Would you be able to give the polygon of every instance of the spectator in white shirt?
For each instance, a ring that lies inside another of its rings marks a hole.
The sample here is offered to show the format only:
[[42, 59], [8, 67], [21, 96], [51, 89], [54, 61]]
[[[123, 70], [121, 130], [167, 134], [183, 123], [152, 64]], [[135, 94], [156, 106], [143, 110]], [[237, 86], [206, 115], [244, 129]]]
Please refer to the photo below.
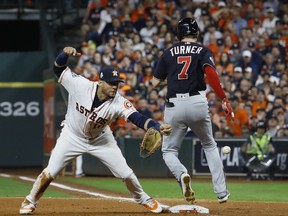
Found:
[[151, 17], [147, 17], [146, 22], [146, 27], [142, 28], [139, 33], [140, 33], [141, 37], [142, 37], [143, 41], [150, 40], [152, 39], [153, 34], [157, 32], [158, 31], [157, 26], [154, 25], [154, 22], [152, 18]]
[[267, 19], [266, 17], [263, 21], [262, 26], [269, 35], [271, 35], [276, 25], [276, 21], [280, 19], [279, 18], [275, 16], [275, 12], [273, 8], [269, 8], [266, 10], [267, 14]]

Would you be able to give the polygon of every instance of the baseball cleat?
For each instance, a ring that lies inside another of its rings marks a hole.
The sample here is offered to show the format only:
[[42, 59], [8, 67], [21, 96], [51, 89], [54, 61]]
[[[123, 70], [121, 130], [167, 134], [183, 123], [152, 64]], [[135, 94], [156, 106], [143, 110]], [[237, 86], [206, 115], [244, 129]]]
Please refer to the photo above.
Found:
[[218, 202], [221, 204], [227, 202], [228, 199], [230, 195], [231, 194], [227, 191], [226, 195], [222, 196], [223, 197], [218, 197]]
[[21, 207], [19, 211], [20, 214], [23, 215], [29, 215], [33, 214], [34, 210], [35, 212], [36, 204], [34, 204], [31, 202], [26, 198], [24, 198], [26, 199], [22, 202]]
[[183, 195], [185, 199], [189, 204], [193, 204], [195, 200], [194, 194], [195, 196], [195, 194], [191, 187], [191, 178], [189, 174], [185, 173], [184, 172], [181, 176], [180, 183], [182, 190]]
[[76, 174], [75, 177], [78, 178], [84, 177], [86, 175], [83, 173], [79, 173], [81, 174]]
[[149, 198], [143, 205], [147, 209], [152, 212], [155, 213], [160, 213], [162, 212], [162, 208], [158, 201], [154, 200], [153, 198]]

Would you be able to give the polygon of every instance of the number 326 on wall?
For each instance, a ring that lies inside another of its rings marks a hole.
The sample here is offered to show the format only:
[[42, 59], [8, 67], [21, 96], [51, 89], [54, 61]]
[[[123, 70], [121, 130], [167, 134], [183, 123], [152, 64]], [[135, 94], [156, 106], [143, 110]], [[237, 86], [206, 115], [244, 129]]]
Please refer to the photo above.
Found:
[[26, 103], [22, 101], [18, 101], [13, 103], [6, 101], [2, 102], [0, 102], [0, 116], [7, 117], [13, 116], [16, 117], [31, 116], [33, 117], [39, 115], [40, 111], [39, 104], [39, 102], [33, 101]]

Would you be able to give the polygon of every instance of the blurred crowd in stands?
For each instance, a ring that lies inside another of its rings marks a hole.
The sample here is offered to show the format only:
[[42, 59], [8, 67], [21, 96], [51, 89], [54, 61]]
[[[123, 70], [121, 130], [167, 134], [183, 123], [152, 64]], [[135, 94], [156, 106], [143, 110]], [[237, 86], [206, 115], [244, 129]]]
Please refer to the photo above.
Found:
[[[175, 28], [180, 18], [191, 17], [197, 20], [200, 30], [198, 42], [209, 48], [214, 55], [217, 72], [235, 113], [235, 119], [233, 123], [227, 122], [221, 107], [221, 103], [207, 82], [207, 94], [213, 126], [213, 131], [216, 138], [229, 137], [246, 137], [256, 130], [256, 125], [259, 120], [265, 120], [268, 134], [272, 137], [288, 137], [288, 55], [288, 1], [274, 0], [229, 0], [223, 1], [211, 0], [89, 0], [81, 28], [83, 43], [78, 46], [83, 55], [78, 59], [74, 71], [92, 80], [98, 80], [101, 67], [109, 65], [118, 69], [126, 83], [120, 84], [120, 92], [131, 101], [140, 112], [158, 121], [163, 119], [166, 89], [153, 89], [150, 81], [159, 56], [177, 40]], [[116, 136], [133, 137], [143, 137], [144, 131], [121, 119], [116, 119], [112, 127]], [[195, 136], [190, 131], [186, 136]]]

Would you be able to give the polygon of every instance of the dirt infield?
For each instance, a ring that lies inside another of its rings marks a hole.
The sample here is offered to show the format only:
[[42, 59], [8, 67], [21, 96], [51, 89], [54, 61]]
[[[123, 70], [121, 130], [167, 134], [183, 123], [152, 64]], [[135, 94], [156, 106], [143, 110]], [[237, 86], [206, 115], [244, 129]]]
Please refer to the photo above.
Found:
[[[96, 215], [118, 215], [137, 216], [143, 215], [147, 216], [156, 214], [147, 212], [145, 208], [140, 205], [134, 203], [119, 201], [96, 198], [63, 199], [49, 198], [43, 198], [40, 203], [34, 215], [62, 215], [60, 216], [69, 215], [81, 215], [85, 216]], [[253, 202], [255, 203], [247, 202], [230, 202], [219, 205], [216, 201], [200, 201], [196, 204], [210, 209], [210, 214], [197, 214], [199, 215], [222, 216], [260, 216], [286, 216], [288, 211], [288, 207], [287, 203], [279, 203]], [[0, 198], [1, 207], [0, 210], [0, 215], [10, 216], [18, 214], [20, 204], [24, 198]], [[160, 199], [160, 202], [171, 205], [183, 204], [183, 200], [166, 200]], [[171, 213], [162, 213], [159, 215], [176, 215]], [[180, 215], [191, 215], [188, 213], [181, 213]]]
[[[155, 214], [149, 212], [142, 206], [131, 202], [99, 198], [81, 193], [70, 191], [71, 195], [77, 198], [47, 198], [43, 197], [40, 201], [38, 208], [36, 210], [35, 215], [62, 215], [60, 216], [69, 215], [85, 216], [96, 215], [123, 215], [134, 216], [143, 215], [147, 216]], [[224, 204], [220, 204], [215, 200], [197, 200], [196, 205], [210, 209], [210, 214], [197, 214], [199, 215], [222, 216], [286, 216], [288, 211], [288, 203], [256, 202], [234, 202], [230, 201]], [[18, 215], [20, 205], [23, 200], [23, 197], [11, 198], [12, 197], [0, 198], [1, 207], [0, 210], [0, 216], [13, 215]], [[17, 175], [23, 175], [35, 178], [35, 173], [39, 173], [39, 171], [32, 171], [30, 170], [26, 171], [21, 169], [19, 170], [5, 170], [5, 173]], [[185, 204], [184, 199], [158, 199], [161, 203], [172, 206]], [[111, 192], [95, 190], [95, 188], [85, 186], [81, 189], [88, 189], [88, 190], [107, 194], [125, 197], [123, 194], [111, 194]], [[171, 213], [162, 213], [161, 215], [176, 215]], [[51, 188], [62, 191], [64, 190], [51, 186]], [[177, 215], [191, 215], [188, 213], [181, 213]], [[126, 194], [126, 198], [131, 198], [130, 196]], [[71, 184], [71, 186], [77, 186], [72, 184]]]

